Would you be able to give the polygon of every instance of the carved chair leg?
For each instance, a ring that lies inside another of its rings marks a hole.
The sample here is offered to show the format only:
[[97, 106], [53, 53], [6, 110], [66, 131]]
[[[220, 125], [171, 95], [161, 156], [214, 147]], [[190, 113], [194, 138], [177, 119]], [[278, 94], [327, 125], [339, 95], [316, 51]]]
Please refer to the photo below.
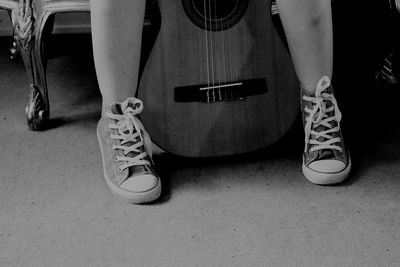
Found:
[[40, 49], [42, 61], [43, 66], [45, 71], [44, 73], [46, 74], [47, 62], [48, 58], [48, 53], [49, 49], [47, 49], [47, 45], [49, 42], [53, 31], [55, 18], [55, 14], [49, 14], [51, 15], [46, 15], [42, 20], [41, 24], [43, 24], [42, 29], [39, 24], [37, 30], [41, 30], [41, 34], [37, 34], [40, 38], [40, 40], [38, 40], [40, 44]]
[[12, 45], [10, 49], [9, 50], [9, 56], [12, 61], [17, 62], [20, 60], [20, 53], [14, 36], [14, 42], [13, 40]]
[[31, 88], [30, 100], [26, 109], [29, 128], [33, 130], [39, 130], [43, 128], [48, 120], [50, 115], [50, 107], [48, 95], [47, 80], [46, 78], [47, 58], [45, 51], [45, 42], [52, 33], [54, 21], [54, 15], [50, 15], [45, 13], [38, 16], [35, 26], [35, 40], [33, 44], [32, 55], [32, 69], [34, 80], [34, 84]]
[[28, 124], [30, 130], [39, 130], [43, 127], [48, 117], [48, 107], [45, 96], [38, 85], [35, 73], [36, 66], [33, 59], [34, 55], [33, 51], [35, 42], [34, 27], [35, 21], [32, 6], [32, 0], [21, 0], [18, 10], [13, 10], [11, 14], [15, 40], [16, 44], [24, 63], [30, 80], [30, 99], [28, 105], [25, 110], [27, 114]]
[[43, 54], [43, 38], [50, 34], [52, 29], [52, 25], [46, 28], [46, 22], [50, 17], [50, 24], [52, 24], [55, 18], [44, 12], [36, 16], [36, 20], [34, 19], [32, 5], [32, 0], [24, 0], [21, 4], [19, 12], [13, 12], [12, 17], [17, 46], [21, 54], [31, 82], [30, 91], [30, 98], [27, 106], [25, 110], [27, 116], [28, 126], [30, 130], [39, 130], [44, 128], [46, 123], [49, 119], [50, 111], [47, 86], [46, 77], [46, 58]]
[[34, 84], [31, 88], [30, 100], [26, 109], [29, 128], [33, 130], [41, 130], [49, 119], [50, 113], [50, 107], [48, 95], [47, 81], [46, 77], [47, 59], [45, 51], [45, 42], [52, 33], [54, 21], [54, 15], [50, 15], [45, 13], [38, 16], [35, 26], [35, 39], [32, 51], [32, 69], [34, 80]]
[[43, 128], [45, 123], [49, 120], [50, 112], [50, 107], [48, 95], [47, 81], [46, 77], [47, 61], [48, 58], [45, 52], [45, 44], [52, 32], [54, 23], [55, 16], [44, 13], [38, 17], [35, 30], [35, 37], [36, 37], [32, 51], [33, 74], [35, 86], [31, 86], [31, 91], [30, 100], [26, 109], [26, 113], [27, 115], [29, 128], [33, 130], [38, 130]]
[[25, 112], [27, 117], [27, 121], [29, 129], [35, 131], [43, 129], [49, 118], [49, 112], [46, 106], [43, 95], [39, 89], [39, 88], [32, 84], [31, 85], [29, 97], [29, 101], [25, 109]]
[[[13, 40], [11, 48], [9, 50], [9, 56], [12, 61], [17, 62], [21, 59], [19, 50], [18, 49], [15, 33], [13, 30]], [[8, 13], [11, 20], [12, 18], [12, 11], [10, 10], [8, 10]], [[14, 30], [14, 27], [13, 28]]]

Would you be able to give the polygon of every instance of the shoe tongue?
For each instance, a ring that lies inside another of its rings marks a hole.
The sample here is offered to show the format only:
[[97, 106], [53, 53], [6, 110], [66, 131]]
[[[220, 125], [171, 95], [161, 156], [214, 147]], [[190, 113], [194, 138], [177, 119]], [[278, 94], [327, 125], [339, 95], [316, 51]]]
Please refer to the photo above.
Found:
[[[145, 166], [146, 165], [139, 165], [137, 166], [132, 166], [128, 168], [129, 170], [129, 176], [130, 176], [136, 173], [145, 172], [147, 170]], [[132, 157], [132, 158], [138, 155], [144, 151], [144, 147], [143, 146], [138, 149], [142, 152], [139, 153], [135, 152], [130, 152], [125, 156], [128, 157]], [[129, 146], [131, 146], [135, 143], [131, 142], [128, 142], [124, 145]]]
[[137, 99], [133, 98], [128, 98], [127, 100], [121, 103], [121, 108], [123, 111], [124, 112], [128, 109], [130, 109], [136, 113], [139, 114], [142, 108], [142, 102]]
[[[130, 107], [133, 109], [135, 108], [135, 104], [130, 102], [129, 102], [127, 106], [126, 107], [122, 107], [120, 103], [115, 103], [112, 107], [112, 111], [114, 114], [123, 115], [123, 108], [126, 109]], [[129, 172], [128, 176], [130, 176], [136, 173], [139, 173], [147, 171], [146, 167], [144, 166], [133, 166], [128, 168]], [[143, 152], [144, 152], [144, 146], [140, 147], [139, 146], [140, 153], [136, 152], [130, 152], [124, 156], [129, 157], [133, 158], [138, 155]], [[134, 145], [134, 141], [129, 141], [124, 144], [124, 146], [129, 146], [127, 147]], [[127, 135], [128, 131], [128, 130], [124, 131]], [[137, 141], [139, 141], [139, 138], [137, 138]]]
[[[313, 92], [311, 92], [307, 90], [302, 87], [302, 91], [304, 95], [311, 97], [316, 97], [316, 95], [315, 91]], [[333, 94], [333, 89], [332, 85], [331, 85], [321, 92], [322, 95], [322, 93], [325, 94], [329, 94], [329, 95]]]
[[[123, 115], [123, 108], [120, 103], [115, 103], [110, 106], [110, 110], [113, 114], [118, 115]], [[145, 166], [133, 166], [128, 168], [129, 173], [128, 176], [130, 176], [136, 173], [139, 173], [147, 171], [147, 170]], [[132, 158], [136, 156], [141, 153], [134, 152], [130, 152], [124, 156], [128, 157]], [[128, 147], [134, 145], [134, 141], [129, 141], [123, 145]], [[136, 104], [131, 103], [127, 103], [129, 104], [125, 107], [125, 109], [129, 107], [134, 108]], [[144, 147], [143, 146], [139, 148], [142, 152], [144, 151]], [[126, 135], [129, 131], [125, 131]], [[121, 154], [123, 154], [122, 151]]]
[[[129, 175], [132, 175], [136, 173], [144, 172], [147, 170], [145, 166], [144, 165], [140, 165], [138, 166], [132, 166], [128, 168], [129, 170]], [[132, 158], [144, 152], [144, 145], [142, 145], [142, 146], [138, 148], [141, 152], [130, 152], [125, 156], [129, 157], [133, 157]], [[128, 141], [130, 142], [125, 143], [126, 146], [130, 146], [134, 145], [134, 142]], [[139, 141], [139, 137], [138, 136], [137, 141]], [[148, 155], [145, 159], [147, 159]]]
[[112, 113], [117, 115], [121, 115], [123, 114], [122, 109], [120, 103], [115, 103], [111, 105], [111, 111]]
[[[323, 149], [318, 151], [318, 153], [317, 160], [321, 160], [328, 159], [334, 157], [334, 151], [331, 149]], [[328, 128], [322, 125], [320, 125], [315, 128], [315, 131], [319, 132], [323, 131], [328, 130]], [[322, 93], [331, 95], [333, 92], [332, 86], [327, 87]], [[333, 105], [331, 101], [324, 101], [325, 105], [326, 110], [327, 109], [333, 106]], [[323, 142], [327, 140], [326, 138], [322, 137], [318, 137], [317, 140], [321, 142]], [[328, 123], [330, 124], [332, 128], [335, 127], [335, 123], [336, 122], [332, 121]], [[327, 115], [334, 116], [334, 111], [332, 111], [326, 114]], [[315, 93], [309, 93], [307, 92], [310, 96], [315, 97]], [[328, 134], [332, 136], [332, 133]]]
[[126, 106], [125, 105], [124, 109], [130, 108], [129, 107], [133, 109], [134, 110], [139, 107], [140, 104], [138, 103], [128, 102]]
[[330, 95], [333, 94], [333, 89], [332, 85], [330, 86], [324, 90], [323, 89], [323, 93], [326, 93]]
[[331, 159], [335, 157], [334, 152], [332, 149], [322, 149], [324, 150], [319, 150], [318, 153], [316, 160], [320, 160]]
[[[318, 150], [317, 160], [329, 159], [330, 158], [334, 157], [334, 153], [332, 149], [321, 149], [323, 150]], [[324, 126], [321, 125], [317, 127], [314, 130], [318, 132], [323, 131], [328, 129]], [[319, 137], [318, 136], [317, 141], [323, 142], [327, 140], [327, 139], [323, 137]]]

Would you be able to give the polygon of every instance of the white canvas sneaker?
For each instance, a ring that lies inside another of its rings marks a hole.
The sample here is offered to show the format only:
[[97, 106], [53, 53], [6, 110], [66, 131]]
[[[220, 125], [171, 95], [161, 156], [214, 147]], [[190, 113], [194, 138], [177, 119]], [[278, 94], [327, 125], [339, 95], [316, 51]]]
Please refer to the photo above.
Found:
[[141, 101], [132, 97], [121, 103], [114, 103], [110, 107], [102, 116], [97, 127], [97, 133], [102, 155], [104, 178], [111, 191], [118, 197], [128, 202], [137, 204], [150, 202], [155, 200], [161, 195], [161, 183], [160, 179], [154, 170], [152, 158], [151, 145], [151, 140], [137, 116], [143, 110], [143, 105]]
[[310, 181], [316, 184], [326, 185], [339, 183], [346, 179], [351, 169], [351, 161], [349, 153], [345, 145], [340, 127], [341, 115], [333, 91], [329, 78], [325, 76], [321, 78], [317, 85], [315, 93], [311, 94], [302, 87], [301, 94], [301, 105], [304, 129], [305, 131], [305, 148], [303, 154], [303, 161], [302, 168], [304, 176]]

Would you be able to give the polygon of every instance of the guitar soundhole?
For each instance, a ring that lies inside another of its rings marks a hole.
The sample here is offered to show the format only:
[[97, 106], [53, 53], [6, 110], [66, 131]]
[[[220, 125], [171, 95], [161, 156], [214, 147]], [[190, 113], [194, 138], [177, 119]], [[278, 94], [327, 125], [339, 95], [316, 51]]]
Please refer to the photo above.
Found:
[[248, 5], [249, 0], [182, 0], [184, 9], [189, 19], [195, 24], [201, 28], [208, 31], [222, 31], [227, 29], [233, 26], [239, 22], [245, 13]]

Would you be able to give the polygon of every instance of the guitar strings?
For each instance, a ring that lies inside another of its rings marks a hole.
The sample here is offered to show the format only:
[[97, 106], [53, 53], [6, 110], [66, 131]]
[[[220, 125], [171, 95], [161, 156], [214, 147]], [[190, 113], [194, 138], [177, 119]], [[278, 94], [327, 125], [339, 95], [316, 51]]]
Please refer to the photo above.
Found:
[[[229, 16], [218, 18], [218, 8], [222, 9], [226, 6], [227, 0], [203, 0], [204, 10], [204, 16], [206, 44], [207, 84], [209, 89], [206, 90], [207, 96], [207, 102], [210, 102], [211, 98], [214, 103], [216, 101], [215, 88], [219, 88], [217, 92], [219, 100], [222, 100], [221, 84], [231, 82], [235, 80], [239, 80], [239, 72], [238, 68], [239, 56], [239, 46], [236, 34], [237, 29], [229, 29], [232, 27], [227, 27], [226, 38], [223, 27], [224, 23], [228, 23]], [[238, 0], [235, 1], [234, 12], [238, 7]], [[231, 91], [230, 98], [234, 97]], [[227, 47], [224, 46], [227, 40]], [[220, 34], [220, 38], [218, 38], [218, 34]], [[224, 57], [228, 56], [228, 60]], [[225, 94], [226, 99], [226, 91]]]
[[209, 21], [210, 31], [210, 38], [211, 56], [211, 69], [212, 83], [212, 87], [216, 86], [215, 85], [215, 81], [214, 64], [214, 47], [213, 49], [214, 43], [213, 39], [212, 26], [212, 15], [211, 4], [210, 0], [208, 0], [209, 9], [210, 17]]
[[[233, 35], [234, 51], [234, 59], [235, 75], [236, 73], [235, 80], [237, 81], [239, 80], [238, 67], [238, 62], [239, 50], [238, 41], [236, 37], [237, 34], [234, 33]], [[236, 1], [235, 9], [239, 8], [238, 7], [238, 1]]]
[[[215, 54], [216, 56], [216, 74], [218, 81], [218, 88], [220, 88], [220, 83], [219, 64], [219, 47], [218, 40], [216, 40]], [[218, 28], [218, 19], [217, 6], [216, 4], [217, 0], [213, 0], [214, 6], [214, 18], [215, 28], [213, 32], [216, 36], [217, 38]], [[213, 99], [215, 102], [215, 89], [213, 89]]]
[[[231, 57], [232, 52], [231, 41], [232, 37], [230, 33], [231, 31], [231, 29], [229, 27], [227, 30], [227, 35], [228, 45], [227, 50], [228, 48], [228, 65], [229, 71], [228, 69], [229, 78], [229, 82], [231, 82], [233, 81], [232, 72], [232, 55]], [[225, 94], [225, 98], [227, 98], [227, 97]], [[226, 92], [224, 93], [226, 94]]]
[[[225, 48], [225, 39], [224, 34], [225, 30], [223, 28], [222, 30], [222, 36], [221, 34], [222, 42], [222, 46], [223, 62], [224, 79], [224, 83], [227, 83], [226, 72], [226, 65]], [[221, 28], [223, 27], [225, 22], [225, 18], [222, 18], [221, 23]], [[226, 1], [227, 0], [225, 0], [223, 4], [223, 6], [227, 7]]]
[[[210, 71], [209, 60], [209, 56], [208, 37], [208, 30], [207, 15], [207, 11], [206, 0], [203, 0], [204, 8], [204, 13], [205, 31], [205, 37], [206, 59], [207, 81], [207, 85], [209, 88], [210, 84]], [[206, 90], [207, 96], [207, 102], [209, 102], [209, 90]]]
[[[226, 78], [225, 59], [225, 42], [224, 33], [225, 29], [224, 28], [224, 23], [225, 19], [223, 16], [221, 20], [219, 20], [219, 25], [221, 33], [222, 49], [222, 60], [223, 78], [223, 84], [226, 84]], [[219, 6], [222, 11], [224, 7], [227, 7], [226, 3], [222, 1], [219, 1]], [[219, 101], [222, 101], [222, 96], [221, 89], [219, 86], [218, 93]], [[222, 7], [221, 5], [222, 2]]]

